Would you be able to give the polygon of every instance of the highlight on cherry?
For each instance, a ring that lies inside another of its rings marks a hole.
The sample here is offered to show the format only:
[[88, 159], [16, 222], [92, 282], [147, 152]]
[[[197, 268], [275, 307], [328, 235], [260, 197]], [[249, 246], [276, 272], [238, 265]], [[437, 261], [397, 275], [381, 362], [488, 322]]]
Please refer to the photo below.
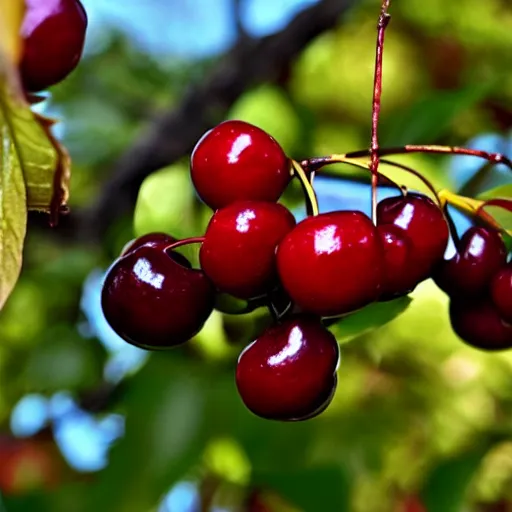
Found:
[[[485, 210], [489, 204], [512, 212], [512, 200], [481, 201], [436, 188], [419, 171], [388, 159], [394, 155], [413, 153], [468, 155], [493, 165], [504, 164], [512, 174], [512, 162], [503, 155], [468, 148], [431, 145], [408, 145], [401, 147], [380, 147], [378, 135], [382, 86], [384, 38], [390, 18], [388, 1], [384, 0], [379, 18], [373, 92], [372, 125], [369, 148], [354, 152], [312, 157], [298, 161], [284, 152], [278, 141], [260, 128], [240, 120], [227, 120], [210, 129], [197, 143], [190, 157], [190, 176], [199, 197], [213, 212], [204, 236], [179, 240], [167, 233], [149, 233], [128, 244], [106, 274], [102, 292], [102, 307], [106, 318], [116, 333], [129, 343], [150, 350], [162, 350], [182, 345], [199, 332], [216, 306], [219, 293], [247, 301], [248, 306], [268, 308], [274, 323], [240, 352], [235, 373], [236, 387], [245, 406], [262, 418], [286, 421], [314, 418], [328, 407], [336, 391], [340, 351], [335, 337], [327, 327], [333, 319], [340, 319], [339, 327], [343, 330], [343, 318], [373, 303], [392, 300], [409, 294], [422, 282], [431, 278], [449, 297], [451, 326], [462, 342], [481, 350], [494, 351], [512, 348], [512, 265], [509, 238], [511, 233]], [[329, 165], [343, 163], [360, 168], [371, 180], [371, 216], [359, 211], [343, 210], [320, 212], [313, 180], [317, 173], [329, 173]], [[289, 185], [296, 180], [302, 185], [307, 214], [300, 222], [279, 200]], [[378, 167], [384, 162], [416, 177], [431, 191], [428, 195], [412, 191], [386, 177]], [[471, 218], [472, 226], [464, 233], [457, 233], [447, 207], [453, 206]], [[200, 268], [195, 268], [177, 249], [187, 244], [198, 244]], [[379, 201], [377, 193], [380, 186], [396, 186], [396, 195]]]

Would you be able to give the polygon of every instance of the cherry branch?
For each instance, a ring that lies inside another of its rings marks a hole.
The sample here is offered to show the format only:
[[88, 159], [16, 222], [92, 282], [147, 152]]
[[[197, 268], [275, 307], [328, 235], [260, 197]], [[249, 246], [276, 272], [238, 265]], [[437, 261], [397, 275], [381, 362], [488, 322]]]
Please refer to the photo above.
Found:
[[380, 14], [378, 24], [374, 79], [372, 111], [371, 145], [370, 150], [371, 160], [370, 169], [372, 173], [372, 180], [371, 184], [372, 190], [372, 195], [371, 199], [372, 207], [372, 220], [376, 224], [378, 172], [379, 160], [378, 128], [381, 106], [382, 82], [383, 56], [385, 32], [387, 26], [390, 20], [390, 16], [387, 11], [391, 0], [383, 0]]
[[[406, 145], [401, 147], [379, 148], [378, 151], [379, 156], [387, 156], [403, 154], [418, 153], [448, 154], [457, 155], [465, 155], [484, 159], [493, 164], [504, 164], [512, 171], [512, 160], [500, 153], [492, 153], [480, 150], [466, 148], [455, 146], [427, 145]], [[349, 158], [358, 158], [370, 155], [370, 150], [365, 149], [347, 153], [345, 156]]]

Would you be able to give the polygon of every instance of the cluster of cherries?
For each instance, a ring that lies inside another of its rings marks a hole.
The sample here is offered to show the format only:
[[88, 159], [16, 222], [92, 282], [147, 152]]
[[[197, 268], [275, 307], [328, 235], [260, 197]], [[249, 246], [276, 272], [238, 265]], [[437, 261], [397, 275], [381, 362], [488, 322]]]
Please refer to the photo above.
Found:
[[23, 87], [28, 93], [41, 91], [64, 80], [77, 66], [81, 57], [85, 40], [87, 25], [87, 17], [86, 12], [79, 0], [25, 0], [25, 12], [20, 31], [22, 46], [21, 59], [19, 65], [20, 76]]
[[[335, 211], [308, 216], [298, 224], [290, 211], [277, 202], [293, 176], [291, 163], [278, 143], [262, 129], [241, 121], [225, 121], [206, 133], [198, 142], [191, 156], [191, 177], [199, 197], [215, 211], [203, 237], [178, 241], [169, 235], [160, 233], [147, 234], [128, 244], [107, 272], [102, 291], [102, 307], [106, 318], [114, 330], [129, 343], [148, 349], [164, 349], [181, 344], [198, 333], [214, 308], [217, 294], [227, 294], [259, 305], [266, 304], [274, 315], [275, 323], [242, 351], [237, 363], [236, 382], [242, 400], [251, 411], [265, 419], [298, 420], [316, 416], [328, 406], [336, 388], [339, 351], [335, 337], [324, 326], [326, 320], [351, 313], [375, 301], [386, 301], [409, 293], [420, 282], [434, 275], [440, 286], [452, 296], [451, 318], [456, 332], [469, 344], [486, 349], [512, 348], [512, 268], [506, 262], [506, 251], [499, 233], [482, 227], [471, 228], [461, 239], [456, 256], [450, 260], [442, 260], [451, 234], [443, 212], [428, 196], [411, 193], [385, 199], [377, 204], [376, 224], [360, 211]], [[192, 268], [188, 260], [174, 249], [188, 243], [200, 243], [199, 255], [200, 269]]]
[[441, 262], [434, 271], [433, 277], [438, 286], [450, 296], [450, 315], [452, 327], [456, 333], [474, 347], [491, 350], [512, 348], [512, 262], [507, 263], [507, 251], [502, 239], [497, 231], [479, 227], [470, 227], [457, 243], [457, 251], [452, 258]]

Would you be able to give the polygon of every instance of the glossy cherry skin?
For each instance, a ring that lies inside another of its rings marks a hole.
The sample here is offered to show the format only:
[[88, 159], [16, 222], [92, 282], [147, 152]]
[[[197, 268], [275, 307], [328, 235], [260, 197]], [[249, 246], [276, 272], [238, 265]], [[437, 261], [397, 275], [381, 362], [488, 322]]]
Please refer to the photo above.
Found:
[[191, 156], [191, 177], [197, 192], [203, 201], [213, 209], [219, 209], [237, 200], [245, 200], [276, 201], [281, 195], [290, 181], [290, 166], [287, 158], [279, 144], [269, 134], [257, 127], [242, 121], [235, 120], [223, 122], [205, 134], [196, 145]]
[[491, 284], [491, 294], [494, 305], [504, 320], [511, 324], [512, 324], [512, 263], [509, 264], [496, 273]]
[[105, 317], [116, 333], [131, 344], [148, 349], [164, 349], [183, 343], [195, 335], [202, 327], [213, 309], [215, 294], [214, 287], [202, 271], [185, 267], [175, 260], [174, 256], [157, 247], [143, 246], [118, 259], [108, 271], [102, 288], [102, 306]]
[[506, 264], [506, 249], [501, 237], [497, 231], [481, 227], [471, 227], [463, 235], [458, 245], [457, 252], [451, 259], [441, 261], [436, 267], [433, 274], [436, 284], [451, 297], [465, 297], [469, 295], [479, 295], [485, 292], [490, 285], [491, 280], [498, 270]]
[[[165, 250], [169, 246], [179, 240], [168, 234], [160, 232], [152, 232], [141, 236], [127, 243], [121, 252], [121, 256], [124, 256], [143, 246], [148, 246]], [[187, 258], [180, 253], [173, 251], [166, 251], [170, 257], [183, 266], [187, 268], [191, 268], [191, 265]]]
[[87, 25], [87, 17], [86, 12], [79, 0], [25, 0], [26, 9], [21, 28], [21, 35], [23, 46], [20, 68], [21, 77], [24, 88], [28, 91], [34, 92], [42, 90], [63, 80], [76, 68], [82, 55]]
[[248, 299], [263, 295], [277, 282], [276, 261], [275, 254], [278, 243], [296, 224], [294, 216], [283, 206], [275, 203], [257, 201], [238, 201], [216, 211], [207, 228], [200, 251], [200, 263], [202, 269], [219, 290], [240, 298]]
[[336, 372], [339, 361], [339, 349], [335, 337], [315, 318], [302, 315], [297, 315], [269, 328], [242, 352], [239, 358], [236, 371], [236, 384], [241, 397], [247, 408], [257, 415], [269, 419], [290, 421], [308, 419], [324, 411], [332, 399], [336, 385]]
[[394, 224], [406, 232], [412, 244], [412, 253], [411, 257], [414, 262], [414, 270], [411, 266], [411, 271], [414, 271], [414, 279], [417, 283], [428, 277], [434, 265], [442, 259], [448, 243], [449, 235], [449, 228], [442, 212], [430, 198], [420, 194], [410, 193], [405, 196], [399, 196], [387, 198], [379, 202], [377, 208], [377, 225], [388, 224]]
[[278, 272], [283, 286], [292, 299], [302, 310], [322, 316], [338, 316], [358, 309], [377, 299], [379, 295], [383, 269], [383, 254], [381, 241], [377, 230], [369, 218], [359, 211], [337, 211], [306, 218], [284, 237], [278, 248], [277, 255]]
[[379, 300], [383, 301], [393, 299], [410, 293], [418, 283], [416, 277], [415, 264], [413, 258], [413, 248], [412, 243], [405, 231], [393, 224], [384, 224], [377, 227], [381, 239], [383, 250], [383, 276]]
[[162, 232], [151, 232], [143, 235], [137, 238], [132, 240], [125, 245], [121, 253], [121, 257], [137, 249], [142, 246], [162, 247], [163, 248], [177, 241], [177, 239], [170, 235]]
[[452, 327], [456, 334], [464, 341], [471, 346], [485, 350], [500, 350], [512, 348], [512, 325], [504, 321], [490, 299], [486, 297], [466, 300], [462, 299], [451, 300], [450, 305], [450, 318]]

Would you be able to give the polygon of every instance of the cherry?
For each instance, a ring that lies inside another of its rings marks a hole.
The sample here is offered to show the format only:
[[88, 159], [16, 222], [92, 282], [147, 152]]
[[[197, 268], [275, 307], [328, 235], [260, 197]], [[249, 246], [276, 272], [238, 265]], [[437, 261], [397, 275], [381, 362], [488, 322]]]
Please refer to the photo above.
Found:
[[506, 262], [506, 248], [498, 232], [486, 228], [473, 226], [466, 231], [459, 242], [455, 256], [448, 260], [442, 260], [435, 270], [433, 276], [437, 285], [451, 297], [473, 295], [479, 295], [487, 289], [493, 276]]
[[505, 321], [512, 324], [512, 261], [495, 274], [491, 284], [491, 292], [492, 300], [497, 310]]
[[262, 295], [270, 289], [277, 281], [275, 254], [278, 243], [295, 225], [295, 218], [284, 206], [274, 203], [258, 201], [238, 201], [216, 211], [207, 228], [200, 252], [200, 263], [202, 269], [219, 290], [240, 298], [247, 299]]
[[339, 348], [335, 337], [323, 327], [318, 319], [304, 315], [297, 315], [269, 328], [242, 352], [238, 361], [236, 373], [236, 384], [241, 397], [247, 408], [257, 415], [269, 419], [293, 421], [307, 419], [317, 415], [326, 408], [332, 399], [336, 385], [336, 371], [339, 360]]
[[375, 227], [367, 216], [357, 211], [336, 211], [306, 218], [284, 237], [278, 248], [277, 255], [278, 272], [285, 289], [296, 304], [304, 310], [322, 316], [336, 316], [356, 310], [377, 299], [379, 294], [383, 267], [383, 253], [380, 238]]
[[237, 200], [247, 200], [276, 201], [284, 191], [291, 178], [288, 160], [281, 147], [269, 134], [257, 127], [242, 121], [233, 120], [223, 122], [202, 136], [196, 145], [191, 156], [191, 177], [197, 192], [203, 201], [213, 209], [218, 209]]
[[[165, 248], [178, 240], [169, 234], [158, 232], [151, 232], [153, 233], [148, 233], [128, 242], [124, 247], [120, 256], [124, 256], [143, 246], [149, 246], [165, 250]], [[168, 252], [169, 256], [181, 265], [187, 268], [191, 268], [191, 265], [187, 258], [181, 254], [175, 251]]]
[[458, 299], [450, 300], [450, 316], [452, 328], [461, 339], [471, 346], [485, 350], [499, 350], [512, 348], [512, 326], [503, 320], [489, 298], [485, 298]]
[[394, 224], [406, 232], [412, 244], [411, 259], [414, 263], [409, 269], [411, 273], [410, 278], [418, 283], [429, 276], [434, 264], [441, 260], [446, 249], [449, 237], [449, 228], [442, 212], [431, 199], [421, 194], [410, 193], [405, 196], [399, 196], [387, 198], [379, 202], [377, 208], [377, 225]]
[[407, 234], [404, 230], [393, 224], [382, 224], [377, 227], [382, 242], [383, 248], [384, 265], [380, 301], [389, 300], [410, 293], [418, 283], [415, 270], [415, 263], [412, 257], [413, 248], [412, 243]]
[[21, 36], [23, 43], [23, 49], [20, 66], [21, 77], [24, 88], [28, 91], [34, 92], [42, 90], [61, 81], [69, 75], [78, 64], [81, 57], [84, 44], [87, 25], [87, 17], [86, 12], [79, 0], [25, 0], [26, 9], [21, 28]]
[[125, 245], [121, 253], [121, 257], [137, 249], [142, 246], [149, 246], [156, 247], [160, 246], [165, 247], [177, 241], [174, 237], [165, 233], [161, 232], [151, 232], [153, 233], [148, 233], [137, 238], [132, 240]]
[[202, 271], [186, 267], [180, 264], [182, 256], [175, 260], [176, 253], [170, 253], [160, 246], [143, 245], [117, 260], [107, 273], [102, 292], [102, 306], [106, 319], [117, 334], [130, 343], [143, 348], [152, 349], [163, 349], [183, 343], [199, 332], [213, 309], [215, 294], [214, 288]]

